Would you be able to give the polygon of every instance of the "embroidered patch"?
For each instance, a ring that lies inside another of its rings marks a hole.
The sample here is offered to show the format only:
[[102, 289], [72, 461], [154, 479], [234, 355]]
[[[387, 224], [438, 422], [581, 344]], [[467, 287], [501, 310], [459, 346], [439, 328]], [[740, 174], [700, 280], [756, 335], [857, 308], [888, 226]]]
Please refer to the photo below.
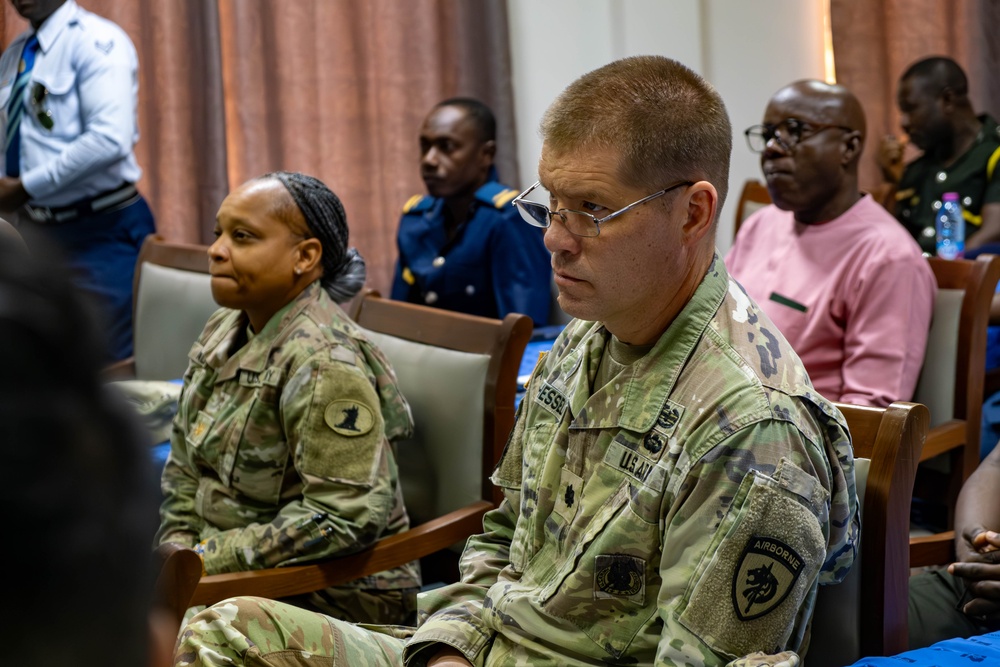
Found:
[[646, 435], [643, 440], [643, 447], [654, 455], [660, 452], [663, 446], [664, 442], [663, 436], [654, 431], [647, 434]]
[[750, 536], [734, 572], [731, 593], [734, 610], [739, 620], [748, 621], [761, 617], [777, 608], [789, 594], [804, 567], [802, 557], [786, 543], [770, 537]]
[[608, 448], [603, 463], [629, 476], [645, 486], [660, 492], [664, 488], [666, 476], [664, 468], [656, 465], [656, 461], [640, 453], [638, 444], [631, 444], [624, 440], [620, 433]]
[[366, 434], [371, 430], [375, 422], [372, 412], [368, 407], [355, 401], [344, 399], [332, 401], [328, 404], [324, 412], [324, 419], [327, 425], [336, 432], [347, 437], [353, 437]]
[[682, 415], [683, 409], [678, 406], [674, 406], [668, 402], [663, 408], [657, 417], [656, 423], [656, 427], [663, 431], [663, 434], [667, 436], [671, 435]]
[[596, 556], [595, 569], [595, 597], [599, 599], [616, 598], [625, 598], [640, 604], [644, 604], [645, 580], [645, 561], [640, 558], [622, 554], [607, 554]]
[[551, 384], [547, 382], [542, 384], [536, 397], [536, 402], [549, 412], [560, 419], [566, 408], [567, 400], [565, 396]]

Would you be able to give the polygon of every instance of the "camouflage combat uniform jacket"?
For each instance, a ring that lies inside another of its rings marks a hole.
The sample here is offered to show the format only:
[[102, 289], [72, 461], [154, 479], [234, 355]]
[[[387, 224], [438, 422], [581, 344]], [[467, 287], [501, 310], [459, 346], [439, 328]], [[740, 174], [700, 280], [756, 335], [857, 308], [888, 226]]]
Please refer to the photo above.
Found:
[[483, 534], [470, 539], [462, 559], [462, 582], [420, 595], [420, 625], [403, 653], [408, 665], [446, 642], [463, 652], [474, 665], [529, 664], [589, 665], [608, 664], [719, 665], [754, 652], [800, 651], [805, 646], [818, 584], [841, 581], [853, 562], [859, 530], [851, 445], [842, 415], [812, 389], [799, 359], [763, 313], [730, 278], [718, 256], [694, 296], [651, 350], [602, 387], [591, 388], [610, 335], [600, 323], [573, 321], [533, 374], [514, 431], [492, 479], [505, 490], [503, 505], [486, 516]]
[[[409, 528], [391, 442], [409, 435], [413, 429], [409, 407], [397, 388], [395, 376], [384, 356], [316, 283], [312, 284], [239, 349], [232, 351], [248, 327], [242, 312], [223, 308], [213, 315], [192, 350], [171, 438], [171, 450], [162, 478], [163, 501], [158, 542], [203, 543], [205, 568], [209, 574], [290, 565], [357, 551], [384, 537]], [[349, 583], [351, 589], [396, 589], [420, 586], [417, 563]]]

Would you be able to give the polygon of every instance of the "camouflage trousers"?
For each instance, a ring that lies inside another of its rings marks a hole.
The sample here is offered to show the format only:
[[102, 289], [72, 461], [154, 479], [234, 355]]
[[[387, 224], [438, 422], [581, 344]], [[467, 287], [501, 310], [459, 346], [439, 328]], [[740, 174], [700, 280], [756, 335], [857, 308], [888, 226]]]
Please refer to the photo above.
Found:
[[405, 640], [413, 632], [413, 628], [401, 626], [363, 626], [341, 621], [287, 604], [261, 598], [242, 597], [229, 599], [212, 606], [193, 617], [180, 634], [174, 658], [174, 666], [226, 666], [241, 665], [281, 667], [300, 666], [323, 667], [341, 666], [348, 667], [401, 666]]

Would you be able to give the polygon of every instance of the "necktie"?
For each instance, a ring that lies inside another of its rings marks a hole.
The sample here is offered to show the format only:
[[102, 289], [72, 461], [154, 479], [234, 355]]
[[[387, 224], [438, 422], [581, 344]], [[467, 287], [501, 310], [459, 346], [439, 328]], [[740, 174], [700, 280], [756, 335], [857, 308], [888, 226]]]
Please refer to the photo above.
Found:
[[6, 129], [5, 147], [6, 159], [6, 171], [9, 176], [16, 177], [20, 176], [20, 136], [19, 129], [25, 106], [25, 90], [28, 84], [39, 45], [37, 35], [32, 35], [24, 45], [20, 62], [18, 73], [13, 86], [8, 107], [8, 117]]

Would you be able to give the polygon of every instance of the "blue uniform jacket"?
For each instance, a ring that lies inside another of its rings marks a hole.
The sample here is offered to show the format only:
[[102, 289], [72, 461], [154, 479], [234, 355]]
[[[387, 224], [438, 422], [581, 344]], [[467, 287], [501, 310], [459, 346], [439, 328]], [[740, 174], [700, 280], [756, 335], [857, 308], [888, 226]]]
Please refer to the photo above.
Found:
[[454, 239], [447, 241], [444, 226], [444, 199], [418, 195], [412, 197], [404, 207], [397, 238], [398, 254], [391, 298], [492, 318], [502, 318], [511, 311], [531, 316], [536, 326], [544, 326], [548, 320], [551, 276], [550, 256], [543, 243], [543, 230], [525, 223], [510, 202], [518, 193], [494, 180], [486, 183], [476, 193], [473, 216], [458, 229]]

